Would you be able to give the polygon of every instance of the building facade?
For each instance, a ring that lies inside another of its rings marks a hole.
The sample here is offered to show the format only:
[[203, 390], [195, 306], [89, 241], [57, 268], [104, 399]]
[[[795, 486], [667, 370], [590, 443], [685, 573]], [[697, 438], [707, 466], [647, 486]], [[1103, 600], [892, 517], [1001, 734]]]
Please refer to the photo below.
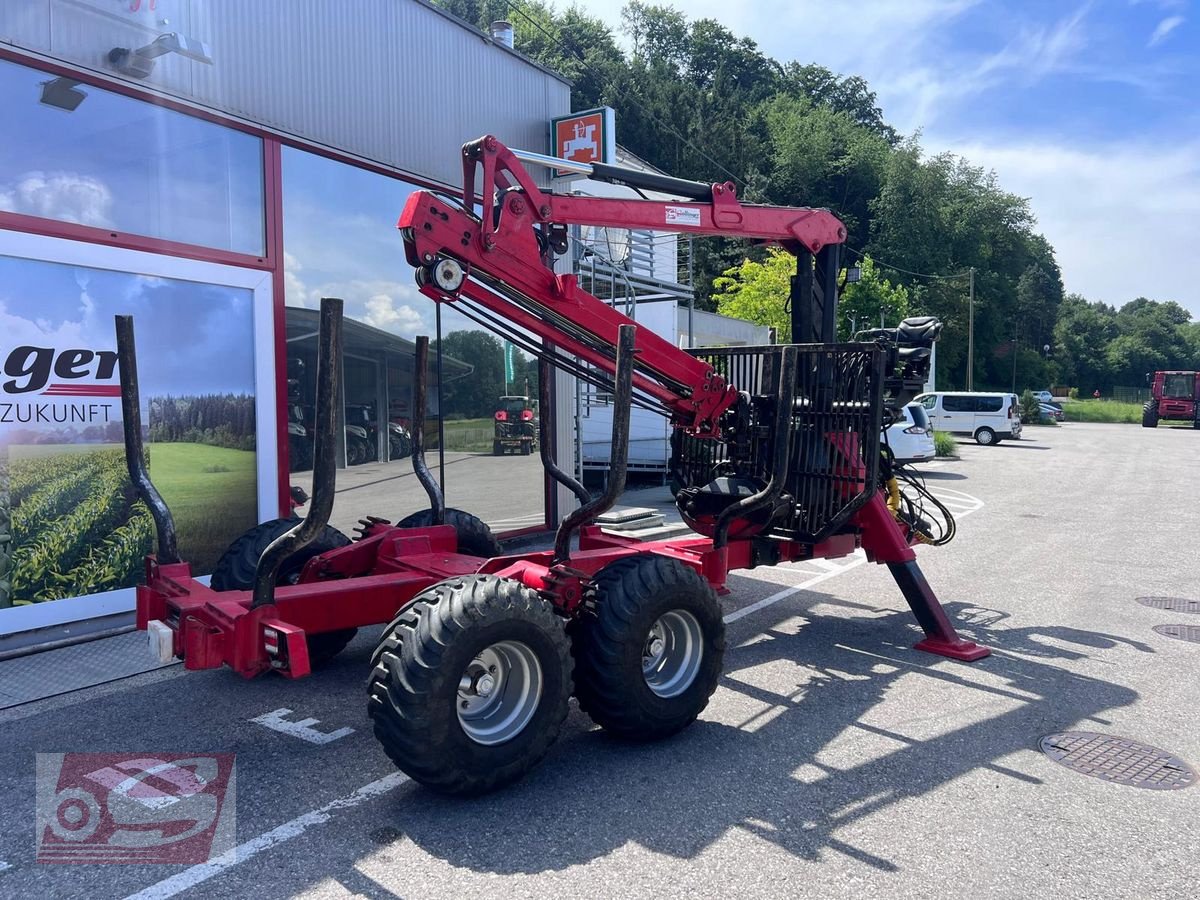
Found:
[[[6, 111], [0, 168], [0, 649], [125, 625], [142, 554], [149, 548], [150, 520], [123, 483], [112, 315], [134, 314], [151, 473], [176, 515], [182, 552], [200, 573], [208, 573], [230, 541], [255, 523], [290, 513], [289, 486], [308, 487], [315, 309], [322, 295], [345, 298], [347, 319], [339, 479], [333, 524], [346, 530], [363, 514], [399, 519], [425, 504], [405, 455], [404, 436], [411, 433], [412, 339], [426, 333], [438, 342], [425, 426], [450, 504], [476, 513], [500, 533], [546, 528], [567, 501], [548, 489], [536, 457], [491, 457], [491, 411], [535, 365], [517, 353], [506, 369], [504, 346], [418, 294], [394, 223], [414, 188], [461, 189], [460, 144], [488, 132], [514, 147], [545, 148], [550, 119], [570, 111], [567, 82], [421, 0], [360, 5], [301, 0], [25, 0], [0, 5], [0, 107]], [[570, 390], [564, 382], [555, 403], [562, 444], [570, 447]]]

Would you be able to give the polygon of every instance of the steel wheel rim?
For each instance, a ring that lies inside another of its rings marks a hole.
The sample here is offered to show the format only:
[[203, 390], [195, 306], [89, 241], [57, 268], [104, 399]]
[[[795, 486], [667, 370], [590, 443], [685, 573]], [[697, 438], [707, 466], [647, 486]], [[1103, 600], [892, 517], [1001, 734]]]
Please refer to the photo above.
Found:
[[675, 697], [687, 690], [696, 679], [703, 656], [703, 640], [701, 626], [693, 614], [686, 610], [678, 609], [667, 612], [656, 621], [649, 631], [644, 645], [642, 660], [643, 675], [647, 685], [653, 693], [662, 698]]
[[488, 746], [502, 744], [516, 737], [527, 727], [537, 710], [543, 693], [543, 672], [537, 656], [529, 646], [519, 641], [502, 641], [485, 648], [470, 662], [460, 677], [456, 705], [459, 724], [468, 738], [477, 744]]

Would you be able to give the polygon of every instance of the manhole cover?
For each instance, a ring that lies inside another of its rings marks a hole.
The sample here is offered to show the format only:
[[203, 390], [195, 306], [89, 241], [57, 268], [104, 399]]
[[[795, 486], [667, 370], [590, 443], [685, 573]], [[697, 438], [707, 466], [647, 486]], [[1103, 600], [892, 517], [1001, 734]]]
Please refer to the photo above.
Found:
[[1177, 639], [1200, 643], [1200, 626], [1194, 625], [1172, 624], [1154, 626], [1152, 630], [1161, 635]]
[[1185, 788], [1196, 780], [1197, 774], [1185, 762], [1163, 750], [1126, 739], [1097, 733], [1071, 731], [1045, 736], [1040, 743], [1041, 750], [1054, 761], [1074, 770], [1115, 783], [1145, 788], [1164, 790]]
[[1175, 597], [1148, 596], [1135, 598], [1139, 604], [1156, 609], [1200, 614], [1200, 600]]

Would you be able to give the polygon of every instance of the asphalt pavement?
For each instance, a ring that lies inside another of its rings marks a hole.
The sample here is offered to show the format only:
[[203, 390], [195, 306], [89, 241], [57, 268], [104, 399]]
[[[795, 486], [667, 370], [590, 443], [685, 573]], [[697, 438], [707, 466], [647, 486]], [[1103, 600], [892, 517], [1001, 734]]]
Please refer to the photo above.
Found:
[[[1024, 440], [986, 448], [962, 443], [961, 458], [928, 467], [928, 484], [960, 514], [958, 537], [947, 547], [918, 549], [919, 563], [962, 633], [993, 648], [992, 656], [969, 665], [912, 650], [920, 633], [887, 571], [856, 558], [751, 571], [731, 578], [725, 677], [700, 721], [667, 742], [636, 746], [608, 738], [576, 710], [542, 765], [516, 786], [474, 801], [441, 798], [398, 775], [369, 731], [364, 683], [374, 636], [364, 632], [331, 667], [306, 680], [241, 679], [227, 671], [186, 673], [177, 667], [0, 713], [0, 799], [8, 828], [0, 830], [0, 897], [534, 897], [810, 896], [815, 897], [1195, 897], [1200, 788], [1161, 792], [1113, 784], [1062, 768], [1037, 750], [1041, 736], [1066, 729], [1094, 731], [1152, 744], [1200, 766], [1200, 645], [1155, 634], [1153, 625], [1188, 621], [1188, 616], [1138, 605], [1144, 594], [1200, 598], [1193, 539], [1199, 527], [1200, 435], [1189, 430], [1071, 423], [1059, 428], [1029, 428]], [[59, 865], [34, 862], [35, 754], [68, 751], [223, 752], [236, 754], [236, 850], [202, 865]], [[337, 737], [318, 744], [253, 721], [265, 717]]]

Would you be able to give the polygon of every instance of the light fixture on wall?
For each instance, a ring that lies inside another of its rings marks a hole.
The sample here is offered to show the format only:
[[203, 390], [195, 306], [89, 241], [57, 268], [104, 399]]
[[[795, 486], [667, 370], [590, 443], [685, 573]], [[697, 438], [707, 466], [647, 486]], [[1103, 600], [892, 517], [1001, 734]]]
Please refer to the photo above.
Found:
[[138, 78], [146, 78], [152, 73], [157, 58], [170, 53], [177, 53], [193, 61], [211, 65], [213, 61], [209, 47], [204, 42], [175, 33], [167, 33], [160, 36], [148, 45], [134, 50], [118, 47], [111, 50], [108, 55], [108, 60], [114, 69], [122, 74]]
[[65, 77], [60, 77], [41, 83], [41, 92], [40, 103], [58, 108], [68, 112], [74, 111], [83, 101], [87, 96], [87, 92], [78, 89], [79, 81]]

